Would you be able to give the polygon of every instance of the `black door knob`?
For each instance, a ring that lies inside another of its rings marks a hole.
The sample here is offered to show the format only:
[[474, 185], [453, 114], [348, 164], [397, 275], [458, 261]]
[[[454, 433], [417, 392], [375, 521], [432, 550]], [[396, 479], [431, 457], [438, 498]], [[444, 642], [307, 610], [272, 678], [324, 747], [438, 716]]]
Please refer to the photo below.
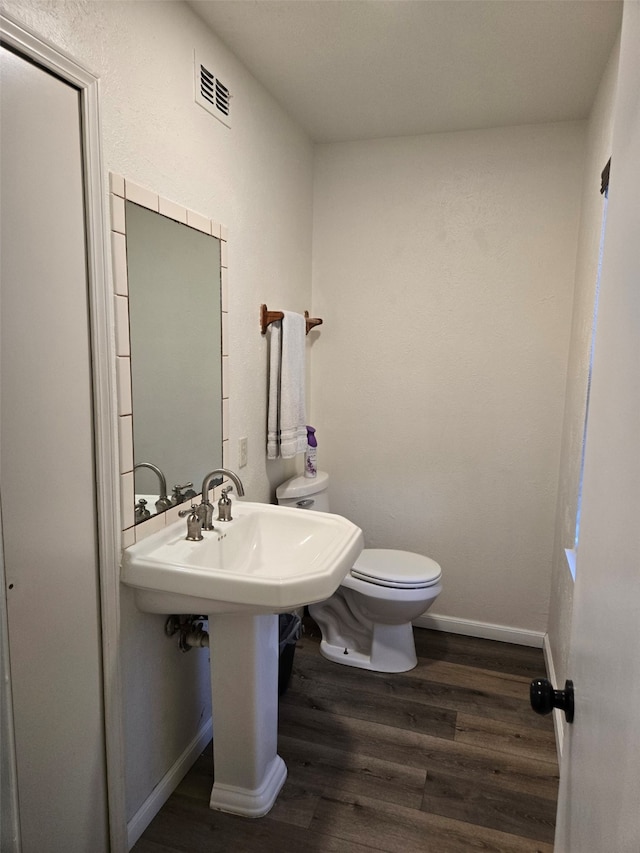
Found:
[[536, 713], [543, 715], [549, 714], [555, 707], [564, 711], [567, 722], [572, 724], [574, 717], [574, 699], [573, 682], [569, 680], [565, 681], [565, 690], [554, 690], [548, 678], [532, 680], [530, 687], [530, 700], [532, 708]]

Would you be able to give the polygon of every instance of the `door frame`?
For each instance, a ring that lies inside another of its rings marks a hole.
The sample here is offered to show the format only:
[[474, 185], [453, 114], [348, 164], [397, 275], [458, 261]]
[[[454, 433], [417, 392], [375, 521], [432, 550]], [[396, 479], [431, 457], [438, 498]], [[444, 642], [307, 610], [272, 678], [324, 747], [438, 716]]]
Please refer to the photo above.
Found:
[[[21, 55], [64, 80], [79, 91], [81, 116], [87, 269], [92, 367], [94, 442], [102, 656], [102, 679], [110, 846], [113, 851], [127, 850], [124, 787], [124, 749], [121, 676], [118, 641], [120, 620], [119, 569], [121, 547], [117, 417], [115, 364], [114, 307], [111, 292], [111, 260], [108, 218], [104, 200], [108, 197], [103, 186], [99, 78], [62, 51], [4, 14], [0, 14], [0, 41]], [[4, 589], [4, 567], [0, 560], [0, 581]], [[6, 604], [3, 594], [0, 598], [4, 621]]]

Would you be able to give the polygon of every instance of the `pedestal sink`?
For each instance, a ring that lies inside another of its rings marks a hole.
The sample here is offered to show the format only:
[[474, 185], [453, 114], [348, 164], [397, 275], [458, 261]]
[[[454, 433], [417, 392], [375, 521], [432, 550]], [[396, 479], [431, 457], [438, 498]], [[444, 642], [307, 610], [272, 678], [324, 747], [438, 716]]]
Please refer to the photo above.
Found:
[[277, 751], [278, 672], [278, 614], [327, 598], [337, 589], [363, 548], [362, 530], [340, 516], [264, 504], [235, 501], [232, 522], [220, 523], [199, 542], [185, 541], [186, 523], [181, 520], [124, 550], [120, 580], [134, 589], [136, 606], [145, 613], [209, 615], [210, 659], [214, 738], [214, 781], [210, 802], [211, 808], [257, 818], [269, 812], [286, 778], [286, 766]]

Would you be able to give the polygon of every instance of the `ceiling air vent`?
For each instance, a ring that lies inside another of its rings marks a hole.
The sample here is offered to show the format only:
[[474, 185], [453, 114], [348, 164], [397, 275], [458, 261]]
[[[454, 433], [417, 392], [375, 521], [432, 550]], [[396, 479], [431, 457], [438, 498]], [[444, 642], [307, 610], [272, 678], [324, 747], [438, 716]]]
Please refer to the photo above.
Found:
[[228, 87], [212, 72], [213, 63], [201, 62], [199, 58], [195, 53], [195, 99], [197, 103], [223, 123], [226, 127], [231, 127], [230, 118], [230, 106], [231, 94]]

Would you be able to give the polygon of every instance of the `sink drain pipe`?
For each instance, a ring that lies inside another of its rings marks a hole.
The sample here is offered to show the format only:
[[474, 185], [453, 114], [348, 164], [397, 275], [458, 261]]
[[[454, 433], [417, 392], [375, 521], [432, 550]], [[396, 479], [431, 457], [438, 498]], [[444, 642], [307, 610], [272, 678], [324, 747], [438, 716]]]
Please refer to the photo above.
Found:
[[209, 647], [209, 633], [203, 629], [203, 621], [208, 617], [195, 615], [173, 615], [168, 617], [165, 624], [165, 633], [169, 638], [179, 632], [179, 647], [183, 652], [187, 652], [192, 648], [200, 648]]
[[209, 647], [209, 636], [208, 632], [202, 629], [202, 624], [200, 623], [193, 631], [186, 633], [180, 635], [180, 647], [184, 653], [194, 647], [199, 648]]

